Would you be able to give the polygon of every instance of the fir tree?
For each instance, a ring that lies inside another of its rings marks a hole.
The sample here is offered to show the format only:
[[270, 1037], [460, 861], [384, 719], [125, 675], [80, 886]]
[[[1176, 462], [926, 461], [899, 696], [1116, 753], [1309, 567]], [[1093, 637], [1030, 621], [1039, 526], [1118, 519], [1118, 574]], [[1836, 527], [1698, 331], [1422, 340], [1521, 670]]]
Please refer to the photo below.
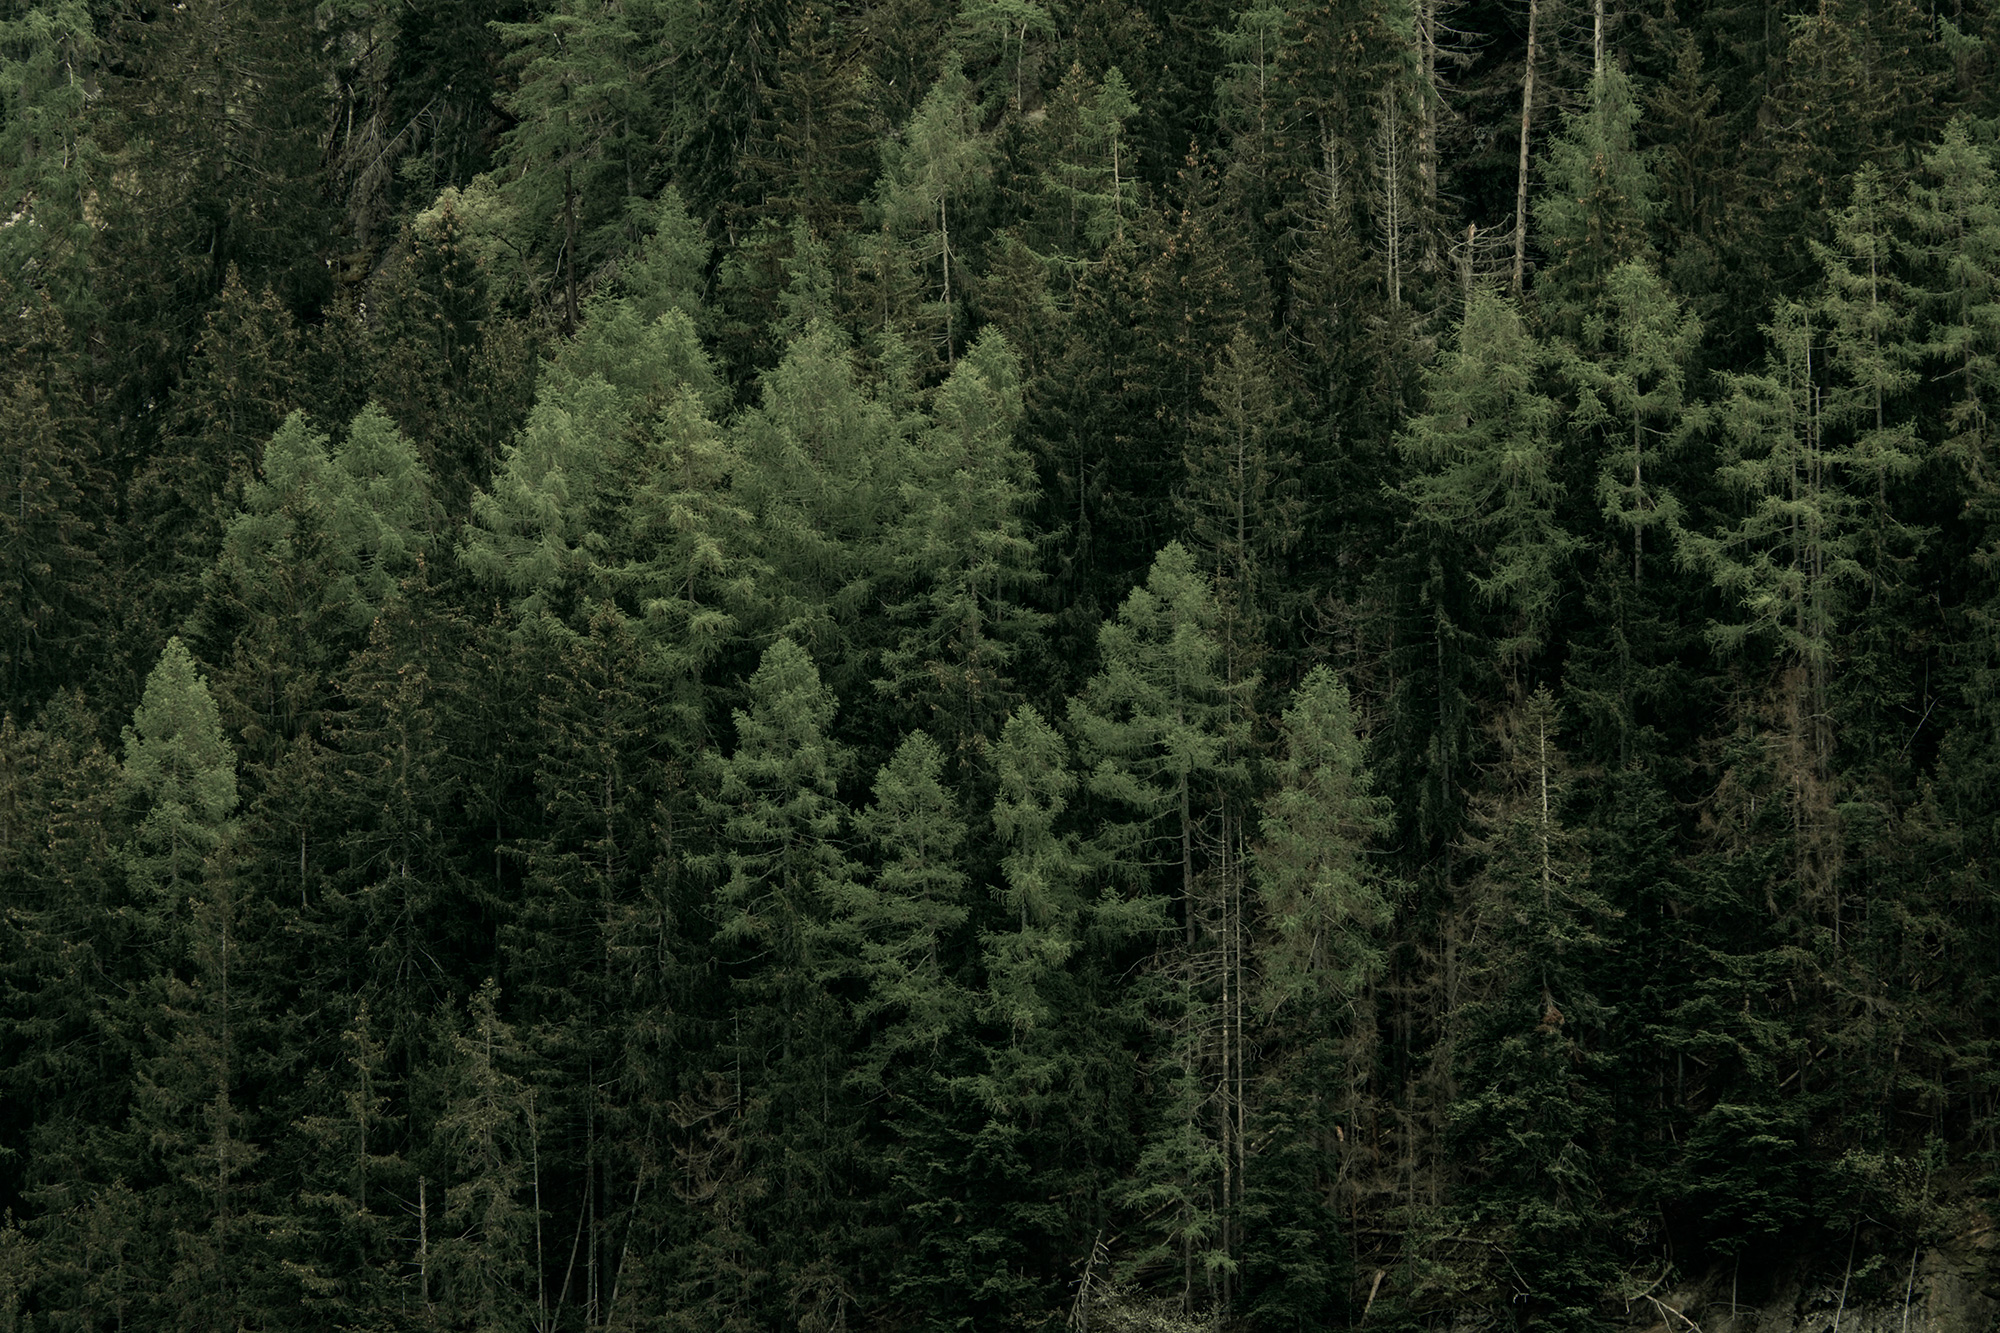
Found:
[[1548, 190], [1535, 205], [1536, 225], [1552, 263], [1536, 277], [1535, 296], [1549, 327], [1576, 339], [1588, 320], [1602, 311], [1613, 271], [1623, 264], [1652, 258], [1649, 229], [1656, 206], [1654, 179], [1635, 141], [1640, 108], [1625, 74], [1609, 65], [1593, 76], [1587, 110], [1568, 117], [1563, 134], [1551, 148], [1544, 172]]
[[[956, 301], [964, 298], [969, 269], [960, 253], [968, 247], [963, 213], [975, 205], [993, 168], [991, 151], [980, 131], [972, 85], [955, 61], [949, 65], [906, 124], [899, 140], [886, 145], [879, 200], [886, 234], [909, 247], [917, 269], [937, 274], [934, 286], [927, 278], [924, 287], [936, 297], [926, 300], [922, 324], [926, 345], [934, 343], [947, 363], [955, 361], [958, 344], [967, 331], [955, 315]], [[958, 240], [953, 241], [954, 214], [960, 214]]]
[[[1453, 1016], [1463, 1034], [1453, 1052], [1461, 1090], [1449, 1111], [1453, 1136], [1467, 1145], [1469, 1174], [1464, 1205], [1470, 1223], [1493, 1238], [1518, 1287], [1512, 1305], [1531, 1304], [1531, 1319], [1551, 1327], [1594, 1328], [1597, 1301], [1613, 1270], [1603, 1242], [1604, 1190], [1596, 1160], [1607, 1098], [1595, 1073], [1602, 1067], [1601, 1035], [1607, 1016], [1594, 991], [1611, 910], [1594, 889], [1582, 847], [1563, 819], [1570, 778], [1559, 744], [1560, 712], [1552, 696], [1540, 689], [1498, 722], [1498, 761], [1474, 810], [1472, 852], [1481, 866], [1471, 885], [1478, 923], [1466, 971], [1478, 997]], [[1495, 1271], [1495, 1285], [1512, 1285]]]
[[1543, 390], [1542, 373], [1549, 361], [1549, 351], [1527, 331], [1513, 302], [1483, 290], [1475, 293], [1459, 329], [1456, 348], [1441, 354], [1426, 378], [1428, 409], [1397, 437], [1398, 448], [1415, 472], [1400, 488], [1433, 549], [1462, 570], [1482, 599], [1504, 613], [1492, 644], [1495, 663], [1517, 674], [1545, 643], [1561, 587], [1562, 564], [1579, 543], [1562, 527], [1556, 506], [1561, 490], [1555, 463], [1556, 403]]
[[161, 906], [172, 912], [190, 885], [199, 881], [204, 860], [222, 845], [237, 803], [236, 760], [222, 732], [215, 701], [181, 639], [171, 637], [146, 682], [145, 694], [130, 725], [123, 730], [125, 786], [142, 807], [133, 848], [134, 868], [144, 883], [164, 900]]

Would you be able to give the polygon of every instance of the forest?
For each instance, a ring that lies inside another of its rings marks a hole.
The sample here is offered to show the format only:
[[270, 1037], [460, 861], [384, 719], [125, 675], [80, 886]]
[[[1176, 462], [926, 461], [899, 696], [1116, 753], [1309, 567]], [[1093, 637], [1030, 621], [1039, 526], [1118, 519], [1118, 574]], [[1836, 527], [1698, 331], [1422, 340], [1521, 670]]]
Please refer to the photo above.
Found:
[[0, 0], [0, 1333], [704, 1330], [1680, 1330], [1658, 1294], [1689, 1283], [1747, 1304], [1802, 1280], [1908, 1314], [1921, 1259], [1992, 1227], [2000, 1143], [2000, 10], [1963, 0]]

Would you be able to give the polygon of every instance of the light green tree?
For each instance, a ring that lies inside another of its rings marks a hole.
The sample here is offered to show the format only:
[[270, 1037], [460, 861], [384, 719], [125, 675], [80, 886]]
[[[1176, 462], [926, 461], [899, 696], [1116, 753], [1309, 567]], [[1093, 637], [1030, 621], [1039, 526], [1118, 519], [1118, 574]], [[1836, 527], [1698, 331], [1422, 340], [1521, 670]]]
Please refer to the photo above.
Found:
[[132, 723], [123, 730], [125, 786], [143, 807], [133, 845], [133, 869], [172, 908], [200, 878], [203, 861], [223, 844], [238, 800], [235, 757], [223, 735], [215, 701], [181, 639], [170, 638], [147, 681]]
[[598, 375], [578, 380], [553, 371], [543, 384], [528, 420], [514, 441], [503, 449], [502, 466], [488, 490], [475, 492], [460, 558], [475, 577], [511, 595], [513, 610], [524, 626], [548, 629], [562, 626], [577, 612], [577, 599], [601, 583], [600, 563], [606, 551], [614, 497], [609, 487], [628, 445], [629, 417], [615, 388]]
[[1264, 1002], [1273, 1008], [1292, 1002], [1318, 1006], [1347, 1004], [1383, 961], [1377, 934], [1391, 918], [1386, 879], [1373, 848], [1390, 831], [1386, 798], [1375, 794], [1347, 688], [1328, 668], [1315, 666], [1296, 689], [1280, 723], [1284, 749], [1274, 768], [1275, 788], [1265, 799], [1254, 868], [1265, 934], [1258, 962]]
[[936, 299], [926, 302], [927, 323], [934, 319], [939, 347], [948, 363], [955, 360], [957, 343], [953, 270], [958, 269], [957, 290], [964, 294], [966, 265], [954, 248], [952, 221], [977, 203], [994, 168], [993, 151], [982, 130], [974, 89], [955, 56], [950, 56], [941, 75], [903, 128], [901, 136], [885, 144], [879, 201], [887, 234], [909, 250], [918, 267], [932, 265], [937, 276]]
[[1620, 263], [1604, 281], [1596, 308], [1585, 316], [1578, 349], [1564, 348], [1563, 370], [1578, 391], [1571, 426], [1598, 438], [1596, 492], [1605, 519], [1631, 534], [1633, 584], [1642, 582], [1645, 538], [1650, 531], [1671, 531], [1682, 513], [1677, 499], [1656, 480], [1663, 455], [1683, 442], [1690, 427], [1701, 424], [1701, 414], [1686, 412], [1687, 379], [1703, 330], [1645, 260]]
[[911, 435], [905, 478], [899, 488], [899, 522], [890, 541], [897, 592], [889, 613], [896, 625], [875, 687], [899, 702], [912, 725], [926, 729], [945, 746], [948, 759], [961, 770], [989, 744], [1018, 694], [1012, 675], [1020, 647], [1042, 620], [1026, 603], [1039, 574], [1026, 520], [1036, 496], [1030, 461], [1013, 439], [1023, 411], [1019, 363], [1003, 335], [989, 328], [972, 345], [931, 400], [930, 421]]
[[864, 1054], [864, 1067], [872, 1080], [887, 1079], [896, 1060], [933, 1061], [969, 1014], [969, 998], [947, 969], [945, 951], [970, 914], [966, 899], [968, 878], [960, 862], [967, 830], [945, 781], [945, 757], [934, 740], [912, 732], [877, 773], [872, 804], [855, 816], [854, 824], [876, 868], [872, 877], [852, 879], [836, 888], [828, 941], [832, 953], [858, 969], [863, 989], [854, 1017], [865, 1027], [879, 1028]]
[[1454, 343], [1425, 374], [1427, 410], [1396, 437], [1396, 447], [1412, 471], [1399, 490], [1438, 548], [1467, 563], [1465, 571], [1482, 600], [1502, 611], [1503, 620], [1492, 646], [1498, 664], [1516, 671], [1544, 644], [1555, 612], [1563, 567], [1579, 541], [1561, 526], [1556, 507], [1562, 490], [1556, 468], [1558, 405], [1547, 391], [1552, 356], [1527, 328], [1513, 301], [1483, 289], [1473, 294]]

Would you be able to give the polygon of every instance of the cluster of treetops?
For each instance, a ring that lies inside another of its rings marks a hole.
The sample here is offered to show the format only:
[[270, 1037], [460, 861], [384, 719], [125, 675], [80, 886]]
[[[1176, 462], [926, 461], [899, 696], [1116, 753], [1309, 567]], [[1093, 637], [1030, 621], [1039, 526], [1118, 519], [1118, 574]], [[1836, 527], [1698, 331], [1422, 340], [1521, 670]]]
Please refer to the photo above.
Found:
[[1839, 1282], [1847, 1304], [1907, 1300], [1921, 1258], [1968, 1229], [2000, 1181], [2000, 17], [1983, 1], [1644, 2], [823, 0], [5, 0], [0, 47], [0, 1330], [681, 1330], [1599, 1327], [1673, 1283]]

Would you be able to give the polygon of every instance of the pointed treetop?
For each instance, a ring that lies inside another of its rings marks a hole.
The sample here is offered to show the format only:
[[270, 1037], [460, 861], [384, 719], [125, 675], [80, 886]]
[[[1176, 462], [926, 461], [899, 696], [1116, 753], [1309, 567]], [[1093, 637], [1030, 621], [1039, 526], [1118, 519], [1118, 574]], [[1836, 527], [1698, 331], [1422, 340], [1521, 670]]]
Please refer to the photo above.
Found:
[[227, 821], [237, 805], [236, 758], [223, 735], [217, 705], [183, 642], [171, 637], [149, 679], [131, 725], [123, 729], [125, 785], [147, 805], [138, 830], [135, 867], [141, 875], [166, 889], [195, 876], [205, 855], [221, 842]]

